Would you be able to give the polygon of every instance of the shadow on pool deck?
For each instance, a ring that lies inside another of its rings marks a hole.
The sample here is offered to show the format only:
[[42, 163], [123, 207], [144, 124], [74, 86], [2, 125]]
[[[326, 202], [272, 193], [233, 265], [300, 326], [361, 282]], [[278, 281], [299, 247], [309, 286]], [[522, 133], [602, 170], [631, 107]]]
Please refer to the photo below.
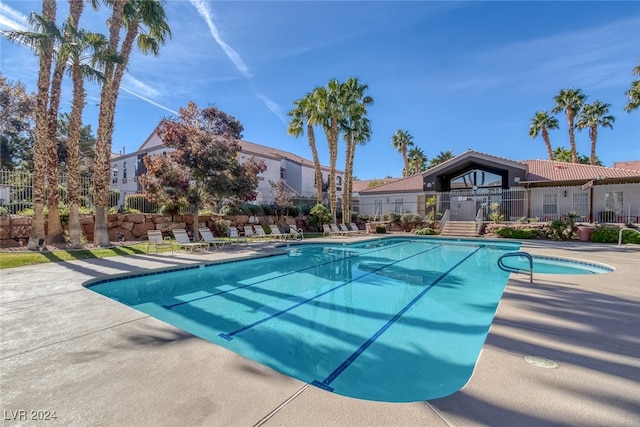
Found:
[[[616, 267], [616, 272], [596, 275], [536, 275], [532, 286], [527, 277], [512, 274], [472, 377], [465, 387], [453, 395], [427, 402], [400, 404], [366, 401], [339, 396], [298, 381], [81, 287], [87, 280], [134, 271], [172, 267], [273, 251], [268, 246], [239, 246], [213, 254], [143, 255], [40, 265], [0, 271], [1, 371], [0, 384], [3, 425], [26, 425], [32, 411], [55, 411], [56, 417], [46, 425], [217, 426], [350, 426], [483, 425], [502, 426], [583, 425], [633, 426], [640, 417], [640, 303], [639, 248], [619, 248], [613, 245], [546, 242], [526, 242], [522, 249], [530, 253], [599, 262]], [[537, 367], [525, 362], [524, 355], [544, 356], [560, 364], [556, 370]]]

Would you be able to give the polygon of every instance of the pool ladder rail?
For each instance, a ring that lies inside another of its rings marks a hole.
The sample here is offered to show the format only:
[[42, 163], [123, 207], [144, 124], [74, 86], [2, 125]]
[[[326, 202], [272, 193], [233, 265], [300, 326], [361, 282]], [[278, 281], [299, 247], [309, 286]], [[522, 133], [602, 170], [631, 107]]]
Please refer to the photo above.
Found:
[[[521, 274], [528, 274], [530, 277], [530, 283], [533, 283], [533, 259], [531, 255], [526, 252], [512, 252], [506, 253], [499, 257], [497, 262], [500, 269], [504, 271]], [[504, 259], [509, 257], [523, 257], [528, 259], [529, 265], [529, 269], [516, 267], [509, 266], [504, 264]]]

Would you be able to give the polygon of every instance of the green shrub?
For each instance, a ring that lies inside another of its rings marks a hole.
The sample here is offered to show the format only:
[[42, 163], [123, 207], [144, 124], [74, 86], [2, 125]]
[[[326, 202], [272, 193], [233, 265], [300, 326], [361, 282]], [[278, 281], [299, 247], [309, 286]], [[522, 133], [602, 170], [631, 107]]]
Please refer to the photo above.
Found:
[[[592, 232], [591, 237], [591, 242], [602, 243], [617, 243], [619, 238], [620, 228], [618, 227], [601, 227], [603, 228], [598, 228]], [[626, 230], [622, 232], [622, 243], [627, 244], [640, 244], [640, 234], [635, 231], [630, 230]]]
[[227, 231], [231, 224], [231, 220], [219, 219], [214, 221], [214, 225], [217, 232], [217, 235], [221, 237], [226, 237], [227, 235]]
[[9, 210], [8, 208], [4, 206], [0, 206], [0, 216], [5, 216], [9, 215]]
[[386, 227], [383, 225], [376, 225], [376, 233], [379, 234], [385, 234], [386, 232]]
[[539, 237], [539, 231], [535, 229], [525, 228], [519, 228], [503, 227], [494, 232], [501, 237], [505, 238], [522, 239], [534, 239]]
[[315, 206], [311, 208], [309, 216], [309, 226], [313, 229], [317, 230], [320, 228], [320, 224], [324, 223], [328, 223], [331, 219], [331, 215], [328, 209], [324, 205], [320, 204], [316, 204]]
[[394, 223], [398, 223], [400, 220], [401, 215], [397, 213], [393, 212], [389, 212], [383, 216], [384, 220], [396, 224]]
[[438, 234], [437, 230], [435, 230], [429, 227], [424, 227], [424, 228], [416, 230], [413, 231], [413, 234], [420, 235], [436, 235]]
[[271, 234], [271, 228], [269, 224], [265, 224], [264, 226], [263, 224], [263, 229], [265, 232], [265, 234]]

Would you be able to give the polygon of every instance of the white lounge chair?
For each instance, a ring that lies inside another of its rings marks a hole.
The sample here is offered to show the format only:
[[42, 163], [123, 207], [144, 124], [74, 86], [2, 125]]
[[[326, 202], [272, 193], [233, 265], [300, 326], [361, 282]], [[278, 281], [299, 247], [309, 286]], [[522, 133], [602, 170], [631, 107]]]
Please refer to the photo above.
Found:
[[271, 238], [267, 235], [263, 228], [260, 224], [255, 224], [253, 225], [255, 232], [255, 236], [261, 239], [267, 239]]
[[238, 230], [237, 227], [231, 226], [229, 226], [227, 231], [228, 237], [233, 241], [235, 241], [235, 243], [239, 243], [242, 240], [247, 241], [246, 228], [244, 233], [241, 234]]
[[365, 234], [363, 230], [360, 230], [356, 224], [355, 223], [351, 223], [349, 224], [348, 224], [355, 233], [356, 234], [360, 235], [364, 235]]
[[194, 248], [198, 248], [204, 250], [208, 245], [207, 243], [199, 242], [191, 242], [187, 233], [185, 229], [173, 229], [172, 232], [174, 236], [179, 247], [184, 248], [185, 252], [192, 252]]
[[335, 224], [329, 224], [330, 229], [332, 234], [338, 236], [348, 236], [349, 233], [342, 230]]
[[304, 238], [304, 234], [302, 230], [297, 228], [297, 227], [290, 225], [289, 227], [290, 231], [289, 231], [291, 238], [298, 240], [303, 240]]
[[212, 245], [215, 250], [222, 248], [226, 244], [226, 240], [219, 238], [214, 237], [210, 229], [206, 228], [200, 228], [199, 231], [203, 242], [207, 243], [211, 247]]
[[270, 225], [271, 230], [271, 234], [268, 236], [272, 236], [274, 238], [281, 240], [286, 240], [289, 236], [289, 234], [285, 234], [281, 232], [277, 225], [273, 224], [275, 225]]
[[330, 236], [333, 234], [331, 229], [329, 225], [330, 224], [323, 224], [323, 237]]
[[360, 233], [356, 232], [358, 231], [354, 231], [349, 228], [346, 224], [342, 223], [340, 224], [339, 225], [339, 229], [346, 234], [343, 234], [347, 236], [352, 236]]
[[158, 249], [164, 247], [169, 247], [173, 255], [173, 245], [169, 237], [163, 239], [162, 232], [159, 230], [148, 230], [147, 235], [148, 233], [147, 252], [149, 255], [151, 247], [155, 248], [156, 254], [159, 253]]

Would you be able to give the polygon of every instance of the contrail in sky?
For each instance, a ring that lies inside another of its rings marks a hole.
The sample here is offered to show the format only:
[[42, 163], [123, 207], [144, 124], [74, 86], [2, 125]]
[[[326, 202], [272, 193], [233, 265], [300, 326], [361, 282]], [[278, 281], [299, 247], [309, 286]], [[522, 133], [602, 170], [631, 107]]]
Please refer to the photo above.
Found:
[[211, 12], [207, 3], [203, 0], [189, 0], [206, 22], [214, 39], [219, 45], [227, 56], [241, 73], [247, 78], [251, 78], [251, 74], [239, 54], [221, 38], [217, 28], [213, 21]]
[[126, 92], [147, 102], [155, 106], [165, 110], [176, 115], [179, 115], [179, 113], [173, 110], [147, 98], [133, 91], [128, 89], [122, 86], [119, 88]]
[[[211, 34], [215, 40], [240, 73], [250, 81], [252, 76], [248, 68], [238, 53], [222, 39], [212, 17], [212, 13], [209, 8], [207, 0], [189, 0], [190, 2], [206, 22]], [[277, 104], [269, 99], [264, 95], [258, 92], [254, 89], [254, 93], [265, 105], [273, 113], [285, 124], [288, 123], [281, 113]]]

